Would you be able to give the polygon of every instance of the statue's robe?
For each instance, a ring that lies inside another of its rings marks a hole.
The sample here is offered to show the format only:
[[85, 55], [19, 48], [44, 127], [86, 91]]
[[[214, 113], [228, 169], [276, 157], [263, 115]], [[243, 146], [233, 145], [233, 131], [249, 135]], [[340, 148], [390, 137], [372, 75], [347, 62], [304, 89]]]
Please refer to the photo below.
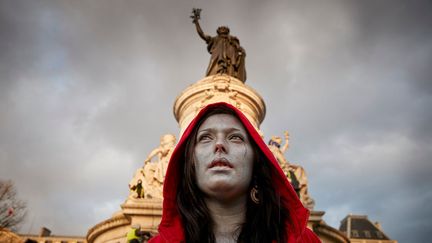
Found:
[[246, 78], [245, 65], [245, 55], [244, 50], [240, 46], [237, 38], [232, 36], [218, 36], [213, 37], [209, 37], [206, 41], [207, 45], [207, 49], [211, 55], [210, 61], [206, 72], [206, 76], [209, 76], [223, 73], [235, 77], [244, 82]]

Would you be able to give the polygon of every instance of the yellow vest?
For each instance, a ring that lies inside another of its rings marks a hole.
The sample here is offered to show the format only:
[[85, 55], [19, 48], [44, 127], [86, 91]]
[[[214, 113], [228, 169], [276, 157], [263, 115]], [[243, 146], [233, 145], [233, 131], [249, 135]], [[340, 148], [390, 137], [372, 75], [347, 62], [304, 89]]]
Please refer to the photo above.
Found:
[[131, 229], [127, 234], [127, 241], [128, 243], [132, 240], [135, 239], [140, 240], [140, 236], [139, 238], [136, 234], [137, 229]]

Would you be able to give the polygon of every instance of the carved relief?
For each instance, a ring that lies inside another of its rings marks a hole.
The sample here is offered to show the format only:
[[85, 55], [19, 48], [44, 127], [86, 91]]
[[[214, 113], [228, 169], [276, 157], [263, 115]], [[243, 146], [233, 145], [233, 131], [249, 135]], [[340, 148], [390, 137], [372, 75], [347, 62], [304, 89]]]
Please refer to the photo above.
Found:
[[211, 103], [219, 101], [225, 101], [233, 105], [237, 108], [241, 110], [241, 103], [239, 99], [239, 92], [235, 89], [231, 87], [231, 79], [220, 79], [214, 83], [214, 85], [210, 88], [205, 90], [203, 98], [201, 98], [200, 102], [196, 104], [195, 109], [195, 114], [197, 114], [202, 108]]

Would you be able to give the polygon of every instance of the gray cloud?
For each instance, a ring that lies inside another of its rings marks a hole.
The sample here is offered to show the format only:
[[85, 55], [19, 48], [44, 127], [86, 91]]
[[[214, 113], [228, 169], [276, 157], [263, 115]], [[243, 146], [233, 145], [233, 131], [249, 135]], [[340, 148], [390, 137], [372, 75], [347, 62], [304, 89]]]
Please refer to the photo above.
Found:
[[349, 213], [368, 214], [370, 219], [381, 222], [387, 235], [401, 242], [424, 242], [428, 237], [428, 223], [432, 210], [426, 203], [430, 200], [432, 143], [431, 78], [432, 36], [429, 24], [432, 20], [430, 1], [333, 1], [320, 2], [312, 1], [216, 1], [182, 3], [174, 1], [3, 1], [0, 5], [0, 46], [2, 50], [0, 57], [0, 177], [14, 180], [21, 197], [28, 201], [30, 214], [21, 232], [36, 231], [42, 226], [50, 227], [55, 234], [84, 235], [88, 228], [112, 215], [127, 196], [127, 184], [150, 150], [158, 145], [159, 137], [166, 133], [178, 134], [178, 126], [172, 114], [172, 106], [175, 98], [184, 88], [203, 77], [209, 58], [203, 41], [197, 36], [189, 18], [191, 7], [202, 7], [202, 26], [206, 33], [213, 34], [218, 25], [229, 25], [233, 35], [238, 36], [247, 53], [248, 84], [261, 93], [267, 105], [267, 115], [261, 127], [267, 137], [290, 130], [291, 146], [286, 155], [289, 160], [305, 166], [310, 180], [310, 191], [316, 202], [316, 210], [326, 210], [325, 221], [337, 228], [341, 219]]

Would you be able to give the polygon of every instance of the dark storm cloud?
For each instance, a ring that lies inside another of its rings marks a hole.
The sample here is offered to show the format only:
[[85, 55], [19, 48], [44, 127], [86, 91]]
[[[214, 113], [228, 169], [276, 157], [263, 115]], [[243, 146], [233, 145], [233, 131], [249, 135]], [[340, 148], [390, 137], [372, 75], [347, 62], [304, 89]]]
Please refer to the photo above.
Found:
[[30, 215], [21, 231], [35, 231], [46, 225], [56, 234], [84, 235], [87, 229], [112, 215], [127, 196], [127, 183], [150, 151], [158, 145], [160, 136], [166, 133], [178, 133], [178, 126], [171, 112], [174, 99], [182, 90], [203, 76], [209, 59], [205, 44], [197, 35], [189, 17], [192, 7], [202, 7], [202, 28], [213, 36], [218, 25], [228, 25], [233, 35], [238, 36], [247, 53], [248, 84], [263, 96], [267, 105], [267, 115], [261, 127], [266, 137], [281, 135], [285, 129], [291, 133], [290, 148], [286, 155], [289, 160], [304, 166], [309, 176], [309, 189], [316, 202], [316, 210], [326, 210], [325, 220], [337, 229], [340, 220], [349, 213], [367, 214], [372, 221], [380, 221], [389, 236], [402, 242], [423, 242], [427, 239], [428, 225], [432, 210], [426, 202], [430, 201], [432, 143], [431, 82], [430, 64], [432, 56], [431, 1], [235, 1], [182, 2], [176, 1], [0, 1], [0, 8], [0, 96], [0, 177], [15, 180], [21, 197], [29, 202]]

